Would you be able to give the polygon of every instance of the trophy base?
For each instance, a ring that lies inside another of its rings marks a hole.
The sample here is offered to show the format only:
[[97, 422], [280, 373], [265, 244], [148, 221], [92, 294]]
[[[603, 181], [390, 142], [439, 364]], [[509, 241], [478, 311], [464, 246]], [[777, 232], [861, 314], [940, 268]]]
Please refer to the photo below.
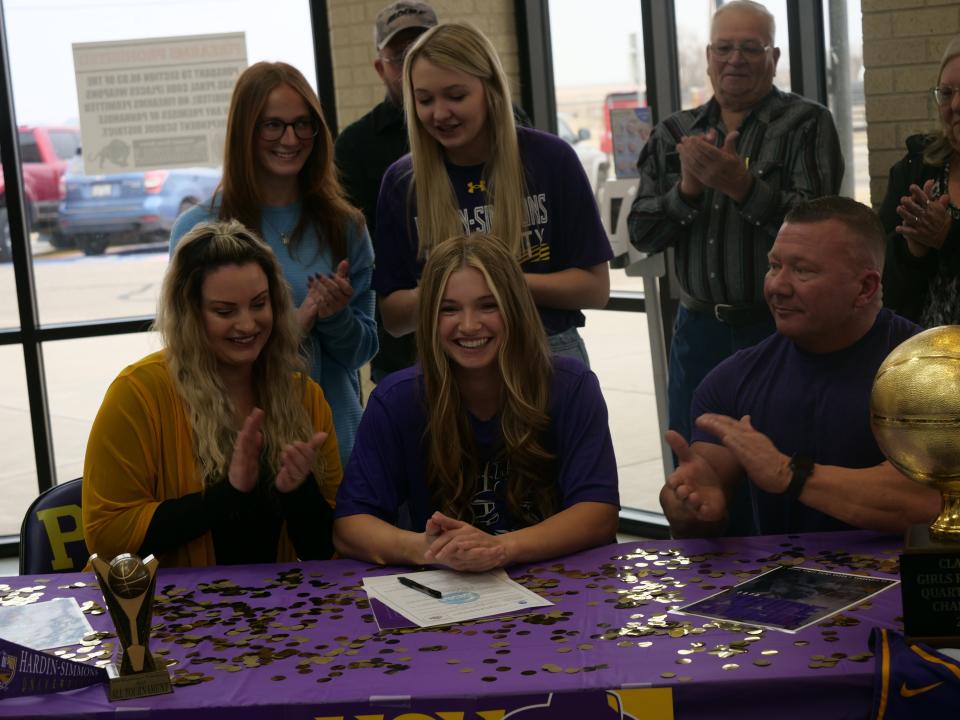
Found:
[[106, 667], [108, 678], [107, 688], [110, 702], [146, 697], [174, 692], [167, 669], [123, 675], [119, 674], [116, 664], [111, 664]]
[[904, 551], [900, 557], [901, 590], [903, 607], [904, 633], [908, 641], [921, 642], [936, 647], [960, 647], [960, 543], [945, 543], [932, 536], [927, 525], [915, 524], [906, 532]]

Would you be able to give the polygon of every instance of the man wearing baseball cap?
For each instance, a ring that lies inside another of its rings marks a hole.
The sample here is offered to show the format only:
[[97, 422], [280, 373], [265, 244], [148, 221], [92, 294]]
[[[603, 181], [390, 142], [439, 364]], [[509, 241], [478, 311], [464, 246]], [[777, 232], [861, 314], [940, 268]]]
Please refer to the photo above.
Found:
[[[375, 230], [377, 198], [383, 174], [389, 165], [409, 151], [402, 107], [402, 67], [406, 51], [421, 34], [439, 23], [435, 11], [426, 3], [401, 0], [385, 7], [377, 16], [374, 29], [374, 42], [377, 53], [373, 66], [385, 86], [386, 97], [369, 112], [345, 128], [335, 141], [335, 159], [343, 186], [352, 202], [363, 211], [371, 237]], [[371, 362], [374, 383], [387, 374], [411, 365], [415, 357], [413, 334], [400, 338], [394, 338], [382, 329], [378, 312], [377, 316], [380, 350]]]

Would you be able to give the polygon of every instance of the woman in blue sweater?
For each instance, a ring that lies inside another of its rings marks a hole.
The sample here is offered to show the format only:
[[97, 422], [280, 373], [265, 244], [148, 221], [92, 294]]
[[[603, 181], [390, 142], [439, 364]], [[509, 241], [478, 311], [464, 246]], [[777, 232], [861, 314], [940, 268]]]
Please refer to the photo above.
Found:
[[259, 62], [245, 70], [235, 84], [228, 117], [222, 180], [214, 199], [190, 210], [177, 219], [171, 233], [171, 253], [182, 236], [197, 224], [233, 218], [258, 231], [278, 257], [291, 290], [310, 363], [311, 377], [321, 385], [332, 411], [343, 465], [348, 460], [361, 414], [358, 369], [376, 353], [378, 346], [373, 314], [375, 297], [370, 285], [373, 266], [373, 249], [361, 213], [348, 203], [335, 174], [332, 141], [316, 95], [300, 71], [287, 64]]

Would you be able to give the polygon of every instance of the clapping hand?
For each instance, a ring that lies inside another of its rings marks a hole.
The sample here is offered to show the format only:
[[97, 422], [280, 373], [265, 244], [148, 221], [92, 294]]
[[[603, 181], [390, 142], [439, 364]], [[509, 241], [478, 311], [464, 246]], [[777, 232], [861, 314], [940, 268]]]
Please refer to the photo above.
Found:
[[256, 485], [260, 470], [260, 455], [263, 444], [263, 438], [260, 430], [264, 416], [264, 411], [259, 408], [254, 408], [244, 421], [235, 442], [228, 472], [228, 480], [233, 487], [240, 492], [247, 493], [251, 492]]
[[768, 437], [753, 428], [749, 414], [738, 420], [731, 417], [713, 413], [706, 413], [697, 418], [696, 423], [698, 427], [714, 435], [735, 457], [751, 481], [760, 488], [771, 493], [781, 493], [785, 491], [790, 482], [789, 457], [779, 451]]
[[281, 453], [280, 461], [281, 465], [275, 481], [277, 489], [282, 493], [289, 493], [300, 487], [315, 465], [317, 453], [328, 437], [328, 432], [317, 432], [307, 441], [294, 441], [285, 446]]
[[334, 275], [326, 276], [318, 273], [308, 280], [308, 294], [314, 298], [317, 306], [316, 317], [323, 319], [330, 317], [344, 309], [349, 303], [354, 292], [349, 277], [349, 264], [348, 260], [341, 260]]
[[934, 180], [927, 180], [922, 189], [913, 183], [909, 188], [909, 195], [901, 197], [901, 202], [896, 210], [902, 221], [895, 230], [906, 239], [911, 254], [920, 257], [924, 256], [932, 249], [939, 249], [943, 245], [952, 224], [952, 217], [948, 211], [950, 199], [946, 194], [937, 197], [933, 196]]
[[727, 503], [724, 491], [714, 470], [704, 457], [699, 456], [679, 433], [671, 430], [666, 433], [665, 439], [677, 457], [679, 465], [668, 477], [660, 494], [660, 501], [671, 524], [682, 525], [686, 521], [694, 520], [700, 522], [718, 523], [727, 520]]
[[740, 203], [748, 194], [752, 185], [752, 177], [745, 163], [737, 154], [736, 145], [739, 135], [738, 130], [727, 134], [721, 147], [716, 146], [716, 130], [710, 129], [704, 136], [684, 136], [677, 145], [677, 151], [681, 160], [681, 181], [680, 190], [685, 196], [698, 197], [706, 186], [730, 197]]
[[[259, 408], [254, 408], [245, 420], [235, 442], [228, 473], [228, 480], [233, 487], [241, 492], [248, 493], [255, 488], [260, 471], [260, 457], [263, 445], [263, 438], [261, 428], [265, 412]], [[287, 493], [297, 489], [313, 469], [318, 451], [328, 437], [327, 432], [318, 432], [308, 441], [296, 441], [287, 445], [281, 453], [281, 466], [276, 478], [276, 485], [279, 492]]]
[[442, 564], [459, 571], [480, 572], [487, 571], [507, 564], [507, 551], [499, 536], [491, 535], [465, 522], [451, 518], [437, 511], [428, 519], [425, 534], [428, 545], [424, 555], [424, 562]]

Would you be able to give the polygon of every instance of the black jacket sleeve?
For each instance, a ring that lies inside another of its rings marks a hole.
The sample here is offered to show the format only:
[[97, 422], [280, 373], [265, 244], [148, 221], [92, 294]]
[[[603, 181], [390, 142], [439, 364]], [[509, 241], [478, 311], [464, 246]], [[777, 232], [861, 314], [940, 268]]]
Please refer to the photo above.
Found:
[[163, 501], [157, 508], [149, 525], [143, 542], [139, 550], [141, 556], [166, 552], [189, 542], [209, 531], [215, 519], [223, 516], [243, 506], [251, 500], [247, 495], [237, 490], [226, 481], [213, 484], [203, 492], [189, 494], [182, 497]]
[[907, 195], [911, 183], [922, 187], [926, 180], [935, 177], [939, 169], [924, 165], [922, 158], [923, 144], [916, 144], [913, 136], [908, 141], [908, 154], [891, 168], [885, 197], [879, 211], [880, 220], [887, 234], [886, 256], [882, 283], [884, 305], [901, 315], [918, 323], [926, 301], [928, 288], [938, 269], [938, 252], [933, 250], [923, 257], [916, 257], [910, 253], [905, 238], [895, 231], [901, 220], [896, 211], [901, 197]]
[[298, 558], [305, 560], [329, 559], [334, 553], [332, 534], [334, 512], [323, 497], [314, 477], [311, 473], [297, 489], [289, 493], [278, 493], [282, 513], [286, 521], [288, 535], [293, 543]]

